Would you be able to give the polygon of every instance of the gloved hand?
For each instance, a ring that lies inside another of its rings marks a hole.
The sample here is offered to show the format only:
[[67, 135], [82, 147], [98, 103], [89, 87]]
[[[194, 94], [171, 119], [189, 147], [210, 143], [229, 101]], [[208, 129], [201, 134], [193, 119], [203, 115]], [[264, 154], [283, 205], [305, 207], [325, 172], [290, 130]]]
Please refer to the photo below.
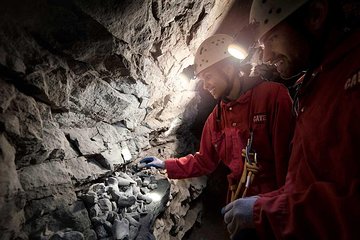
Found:
[[250, 196], [252, 197], [241, 198], [234, 201], [230, 203], [222, 209], [222, 213], [224, 216], [224, 222], [226, 223], [228, 231], [231, 239], [235, 239], [237, 234], [239, 234], [241, 230], [245, 229], [254, 228], [253, 217], [253, 207], [258, 196]]
[[141, 168], [147, 168], [152, 167], [164, 169], [165, 167], [165, 162], [161, 160], [156, 157], [152, 156], [151, 156], [143, 158], [140, 162], [141, 166]]

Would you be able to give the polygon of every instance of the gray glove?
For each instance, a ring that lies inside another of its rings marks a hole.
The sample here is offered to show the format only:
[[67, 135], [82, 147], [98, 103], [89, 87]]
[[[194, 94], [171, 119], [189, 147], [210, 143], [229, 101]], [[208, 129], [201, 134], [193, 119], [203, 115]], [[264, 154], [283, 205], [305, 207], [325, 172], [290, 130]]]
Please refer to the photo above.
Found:
[[141, 166], [141, 168], [147, 168], [152, 167], [164, 169], [165, 167], [165, 162], [161, 160], [156, 157], [152, 156], [151, 156], [143, 158], [140, 162]]
[[222, 213], [224, 216], [224, 222], [226, 223], [228, 231], [231, 239], [235, 239], [236, 235], [240, 233], [241, 230], [245, 229], [254, 228], [253, 217], [253, 207], [258, 196], [250, 196], [252, 197], [241, 198], [234, 201], [230, 203], [222, 209]]

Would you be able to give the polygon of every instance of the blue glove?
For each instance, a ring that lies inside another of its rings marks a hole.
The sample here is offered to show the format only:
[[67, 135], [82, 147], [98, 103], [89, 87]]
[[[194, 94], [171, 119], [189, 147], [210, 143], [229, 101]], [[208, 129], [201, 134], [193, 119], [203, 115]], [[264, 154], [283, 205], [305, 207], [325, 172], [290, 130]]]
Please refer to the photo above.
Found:
[[230, 203], [222, 209], [222, 213], [224, 216], [224, 222], [226, 223], [228, 231], [231, 239], [236, 239], [236, 237], [240, 232], [241, 230], [245, 229], [254, 228], [253, 217], [253, 207], [258, 196], [250, 196], [252, 197], [241, 198], [234, 201]]
[[150, 157], [146, 157], [140, 161], [141, 167], [142, 168], [147, 168], [152, 167], [164, 169], [165, 167], [165, 162], [153, 156], [148, 156]]

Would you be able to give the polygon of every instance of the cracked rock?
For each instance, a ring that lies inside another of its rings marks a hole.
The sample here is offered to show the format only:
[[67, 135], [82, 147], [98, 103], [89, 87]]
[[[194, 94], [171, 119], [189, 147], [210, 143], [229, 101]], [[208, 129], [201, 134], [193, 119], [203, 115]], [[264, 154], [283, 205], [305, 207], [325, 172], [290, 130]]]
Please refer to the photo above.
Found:
[[129, 222], [128, 220], [124, 218], [125, 219], [119, 220], [116, 219], [114, 222], [112, 230], [113, 230], [113, 237], [117, 240], [123, 240], [128, 238], [129, 236]]

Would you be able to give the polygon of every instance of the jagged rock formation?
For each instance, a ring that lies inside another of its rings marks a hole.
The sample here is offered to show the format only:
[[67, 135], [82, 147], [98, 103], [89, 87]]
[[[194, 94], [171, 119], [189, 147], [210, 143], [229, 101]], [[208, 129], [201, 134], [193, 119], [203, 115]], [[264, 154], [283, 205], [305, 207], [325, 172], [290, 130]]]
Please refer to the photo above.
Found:
[[[102, 227], [115, 228], [114, 232], [125, 238], [117, 229], [122, 229], [124, 225], [135, 226], [119, 211], [108, 222], [98, 219], [93, 219], [91, 207], [83, 197], [94, 184], [106, 183], [120, 172], [126, 172], [130, 165], [145, 155], [154, 155], [164, 158], [177, 156], [196, 151], [198, 141], [189, 130], [197, 118], [203, 96], [198, 82], [180, 76], [191, 72], [194, 52], [201, 41], [214, 32], [234, 0], [188, 0], [184, 1], [154, 0], [135, 1], [131, 0], [35, 0], [31, 1], [14, 0], [0, 2], [0, 235], [0, 239], [101, 239]], [[205, 178], [172, 181], [163, 187], [166, 193], [170, 188], [170, 201], [166, 207], [159, 205], [157, 211], [164, 211], [158, 220], [155, 213], [148, 221], [157, 239], [181, 239], [201, 211], [201, 204], [192, 205], [205, 186]], [[352, 25], [358, 26], [359, 2], [354, 0], [345, 0], [344, 8], [349, 14], [348, 18]], [[139, 199], [136, 194], [136, 199], [130, 197], [131, 206], [146, 201], [146, 197]], [[100, 204], [103, 209], [109, 209], [109, 201], [103, 199]], [[96, 217], [104, 216], [95, 208]], [[122, 208], [111, 203], [112, 210]]]
[[[172, 1], [152, 0], [141, 1], [119, 0], [96, 1], [92, 0], [43, 0], [27, 1], [15, 0], [0, 3], [0, 223], [0, 239], [101, 239], [94, 222], [80, 195], [86, 193], [91, 185], [105, 181], [142, 156], [152, 154], [161, 157], [170, 157], [196, 151], [197, 141], [188, 129], [196, 118], [200, 101], [198, 81], [179, 78], [182, 72], [189, 73], [196, 48], [203, 39], [214, 31], [233, 1], [207, 0]], [[184, 185], [182, 189], [193, 188], [200, 192], [205, 183], [196, 181]], [[191, 195], [181, 195], [183, 191], [178, 191], [178, 196], [182, 201]], [[124, 224], [120, 218], [113, 224]], [[188, 208], [180, 214], [191, 213]]]
[[206, 185], [206, 177], [202, 177], [198, 178], [183, 180], [172, 180], [172, 185], [170, 195], [171, 201], [162, 216], [155, 221], [154, 228], [154, 235], [157, 240], [167, 240], [182, 239], [188, 230], [191, 229], [198, 219], [201, 218], [202, 206], [202, 202], [196, 201], [203, 189]]

